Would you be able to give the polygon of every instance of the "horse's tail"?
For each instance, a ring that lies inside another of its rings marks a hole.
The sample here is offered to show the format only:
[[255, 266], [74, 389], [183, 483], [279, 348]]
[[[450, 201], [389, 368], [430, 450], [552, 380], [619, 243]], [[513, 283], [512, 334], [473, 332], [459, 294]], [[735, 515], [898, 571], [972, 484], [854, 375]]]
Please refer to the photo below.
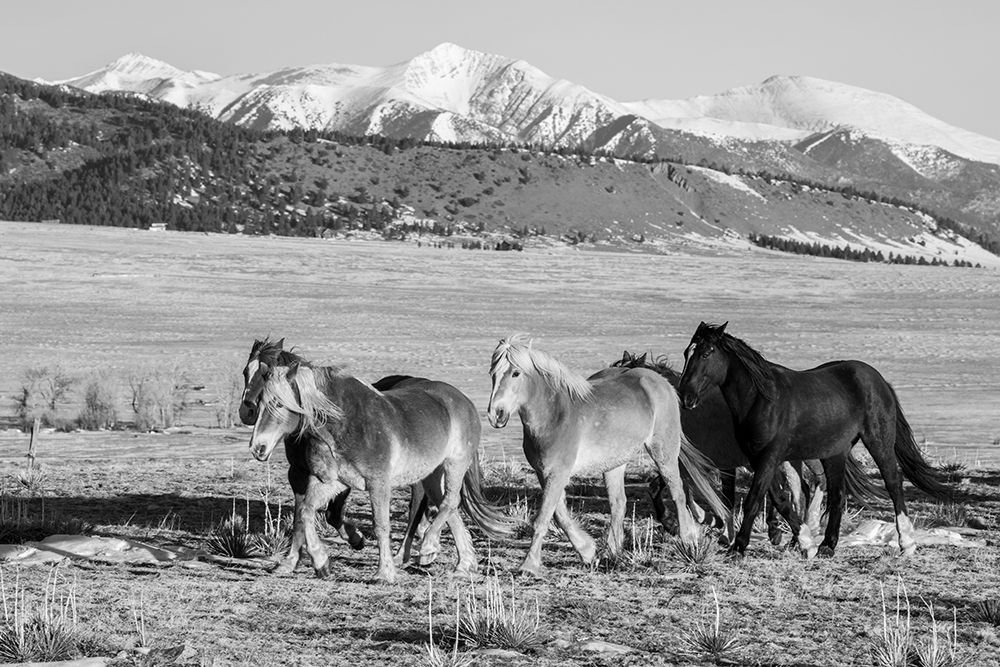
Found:
[[916, 486], [923, 491], [939, 499], [945, 500], [952, 496], [953, 490], [944, 483], [941, 473], [930, 465], [923, 456], [915, 440], [910, 426], [904, 415], [895, 391], [890, 385], [890, 390], [895, 401], [896, 434], [894, 450], [905, 476]]
[[510, 536], [514, 531], [514, 523], [512, 519], [504, 514], [497, 506], [486, 498], [483, 492], [483, 477], [478, 454], [473, 456], [472, 463], [466, 472], [461, 491], [461, 508], [484, 533], [491, 538], [497, 539]]
[[888, 495], [884, 487], [873, 482], [853, 455], [848, 452], [845, 464], [844, 484], [846, 493], [864, 507], [869, 508], [879, 501], [888, 500]]
[[682, 473], [686, 473], [687, 477], [697, 493], [707, 502], [714, 513], [721, 519], [729, 515], [730, 510], [716, 490], [711, 481], [711, 475], [718, 470], [711, 460], [701, 452], [682, 433], [681, 444], [678, 463]]
[[390, 390], [400, 383], [406, 380], [414, 379], [414, 376], [404, 375], [391, 375], [382, 378], [372, 384], [375, 389], [382, 392]]

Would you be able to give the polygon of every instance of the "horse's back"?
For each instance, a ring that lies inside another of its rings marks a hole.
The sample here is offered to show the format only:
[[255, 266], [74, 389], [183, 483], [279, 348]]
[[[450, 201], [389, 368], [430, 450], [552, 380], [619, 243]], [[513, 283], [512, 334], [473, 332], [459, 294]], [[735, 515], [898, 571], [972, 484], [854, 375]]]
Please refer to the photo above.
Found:
[[780, 372], [789, 384], [789, 388], [799, 395], [803, 395], [812, 399], [832, 394], [842, 396], [856, 404], [871, 404], [872, 400], [893, 403], [891, 387], [879, 371], [869, 364], [859, 360], [838, 360], [828, 362], [804, 371], [795, 371], [778, 366]]
[[479, 431], [481, 427], [475, 406], [465, 394], [449, 383], [423, 378], [409, 377], [381, 393], [399, 419], [411, 427], [421, 429], [432, 427], [436, 423], [442, 426], [457, 422]]

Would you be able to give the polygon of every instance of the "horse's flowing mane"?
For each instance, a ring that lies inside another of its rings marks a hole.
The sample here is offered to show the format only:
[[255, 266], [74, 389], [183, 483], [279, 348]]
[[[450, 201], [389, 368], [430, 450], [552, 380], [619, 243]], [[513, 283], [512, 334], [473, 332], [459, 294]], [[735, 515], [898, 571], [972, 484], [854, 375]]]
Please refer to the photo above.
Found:
[[252, 348], [250, 358], [272, 367], [277, 366], [289, 367], [295, 364], [312, 368], [312, 364], [307, 361], [291, 349], [287, 350], [283, 349], [284, 338], [278, 341], [271, 341], [269, 337], [261, 341], [255, 341]]
[[572, 399], [585, 400], [593, 393], [592, 385], [581, 375], [571, 370], [549, 355], [532, 347], [530, 338], [525, 334], [515, 334], [500, 341], [492, 356], [490, 371], [491, 375], [495, 374], [503, 364], [509, 364], [524, 373], [535, 373], [555, 390], [567, 392]]
[[716, 327], [712, 325], [705, 325], [705, 336], [721, 350], [727, 353], [746, 370], [752, 385], [759, 394], [766, 399], [770, 400], [774, 398], [774, 374], [772, 365], [759, 353], [742, 340], [722, 331], [724, 327]]
[[641, 355], [632, 354], [625, 350], [622, 359], [614, 361], [610, 367], [631, 368], [643, 368], [655, 371], [663, 377], [675, 383], [679, 380], [680, 374], [669, 364], [669, 358], [664, 354], [649, 360], [648, 353], [644, 353]]
[[308, 365], [291, 368], [275, 367], [265, 382], [262, 395], [264, 404], [269, 413], [279, 419], [283, 418], [275, 404], [280, 403], [287, 409], [302, 416], [298, 431], [300, 436], [307, 432], [316, 432], [329, 422], [342, 420], [344, 414], [341, 408], [331, 401], [318, 386], [316, 380], [317, 372], [325, 375], [332, 371], [325, 368], [315, 369]]

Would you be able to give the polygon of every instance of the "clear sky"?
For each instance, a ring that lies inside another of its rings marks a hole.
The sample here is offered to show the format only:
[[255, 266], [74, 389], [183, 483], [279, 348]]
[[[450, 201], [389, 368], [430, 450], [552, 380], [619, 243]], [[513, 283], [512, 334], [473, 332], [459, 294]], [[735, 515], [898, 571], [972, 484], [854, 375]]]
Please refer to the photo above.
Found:
[[620, 101], [682, 98], [755, 83], [775, 74], [799, 74], [833, 80], [892, 94], [951, 124], [1000, 139], [1000, 3], [993, 0], [836, 0], [713, 0], [573, 1], [555, 0], [399, 0], [311, 1], [211, 0], [7, 0], [0, 10], [0, 70], [27, 78], [63, 79], [87, 73], [128, 52], [139, 52], [183, 68], [228, 73], [269, 71], [283, 66], [328, 63], [386, 65], [406, 60], [446, 40], [468, 48], [524, 59], [552, 76], [567, 79]]

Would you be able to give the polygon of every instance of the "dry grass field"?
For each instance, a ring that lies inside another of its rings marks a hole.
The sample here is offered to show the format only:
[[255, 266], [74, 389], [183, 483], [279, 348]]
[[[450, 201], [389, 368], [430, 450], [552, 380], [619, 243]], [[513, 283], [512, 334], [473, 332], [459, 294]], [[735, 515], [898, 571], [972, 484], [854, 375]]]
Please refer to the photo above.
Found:
[[[629, 475], [630, 527], [636, 547], [629, 558], [592, 569], [581, 566], [562, 535], [552, 533], [544, 554], [549, 570], [545, 579], [509, 579], [527, 547], [527, 534], [502, 544], [476, 539], [481, 559], [498, 573], [507, 601], [514, 589], [522, 619], [537, 613], [539, 630], [524, 650], [504, 654], [459, 643], [459, 664], [621, 665], [678, 664], [870, 665], [872, 644], [883, 632], [883, 589], [894, 628], [897, 586], [906, 585], [912, 634], [920, 642], [931, 636], [929, 608], [957, 637], [959, 665], [1000, 665], [1000, 629], [982, 616], [980, 602], [1000, 598], [1000, 386], [996, 381], [1000, 364], [1000, 281], [995, 271], [858, 264], [769, 254], [679, 256], [591, 252], [562, 248], [506, 253], [429, 249], [400, 244], [233, 237], [0, 223], [0, 397], [0, 414], [8, 424], [25, 370], [58, 365], [80, 382], [60, 410], [70, 418], [80, 410], [80, 383], [100, 370], [127, 389], [129, 378], [150, 369], [178, 369], [190, 381], [192, 406], [169, 432], [42, 432], [38, 442], [41, 475], [28, 486], [18, 481], [28, 437], [12, 428], [0, 432], [4, 520], [17, 511], [85, 522], [91, 534], [204, 550], [220, 521], [236, 512], [261, 529], [267, 500], [272, 514], [291, 502], [280, 451], [266, 467], [247, 456], [248, 428], [214, 429], [216, 412], [255, 337], [284, 337], [309, 359], [338, 364], [368, 381], [392, 373], [426, 375], [456, 384], [483, 410], [489, 394], [488, 361], [498, 338], [519, 330], [533, 333], [539, 346], [580, 371], [593, 372], [628, 350], [667, 354], [676, 362], [699, 321], [730, 321], [729, 330], [777, 362], [799, 369], [837, 358], [860, 358], [879, 368], [896, 389], [916, 435], [934, 461], [957, 464], [958, 504], [983, 524], [980, 548], [924, 546], [908, 561], [879, 546], [843, 547], [834, 558], [804, 562], [795, 551], [756, 542], [742, 561], [716, 555], [700, 566], [686, 564], [659, 529], [647, 530], [650, 510], [641, 461]], [[329, 536], [333, 576], [317, 581], [305, 562], [288, 578], [269, 574], [267, 559], [204, 558], [159, 564], [70, 560], [58, 566], [59, 591], [74, 591], [79, 626], [93, 655], [117, 656], [114, 664], [294, 665], [428, 664], [428, 611], [438, 645], [448, 650], [455, 628], [455, 604], [474, 593], [481, 602], [493, 578], [471, 583], [449, 577], [452, 553], [426, 571], [408, 570], [394, 586], [373, 585], [376, 550], [352, 551]], [[534, 503], [537, 486], [526, 474], [517, 424], [496, 432], [483, 421], [489, 492], [519, 515]], [[600, 482], [584, 479], [570, 490], [569, 505], [596, 537], [607, 524], [607, 504]], [[50, 567], [2, 565], [6, 600], [16, 585], [32, 602], [41, 598]], [[715, 619], [713, 591], [718, 595], [722, 630], [736, 634], [736, 646], [712, 656], [689, 642]], [[926, 523], [959, 518], [961, 510], [937, 505], [912, 491], [911, 512]], [[348, 513], [370, 537], [370, 518], [362, 493], [355, 493]], [[852, 509], [847, 529], [867, 518], [891, 518], [889, 508]], [[398, 494], [393, 528], [399, 536], [406, 507]], [[123, 389], [117, 400], [126, 418], [128, 399]]]

